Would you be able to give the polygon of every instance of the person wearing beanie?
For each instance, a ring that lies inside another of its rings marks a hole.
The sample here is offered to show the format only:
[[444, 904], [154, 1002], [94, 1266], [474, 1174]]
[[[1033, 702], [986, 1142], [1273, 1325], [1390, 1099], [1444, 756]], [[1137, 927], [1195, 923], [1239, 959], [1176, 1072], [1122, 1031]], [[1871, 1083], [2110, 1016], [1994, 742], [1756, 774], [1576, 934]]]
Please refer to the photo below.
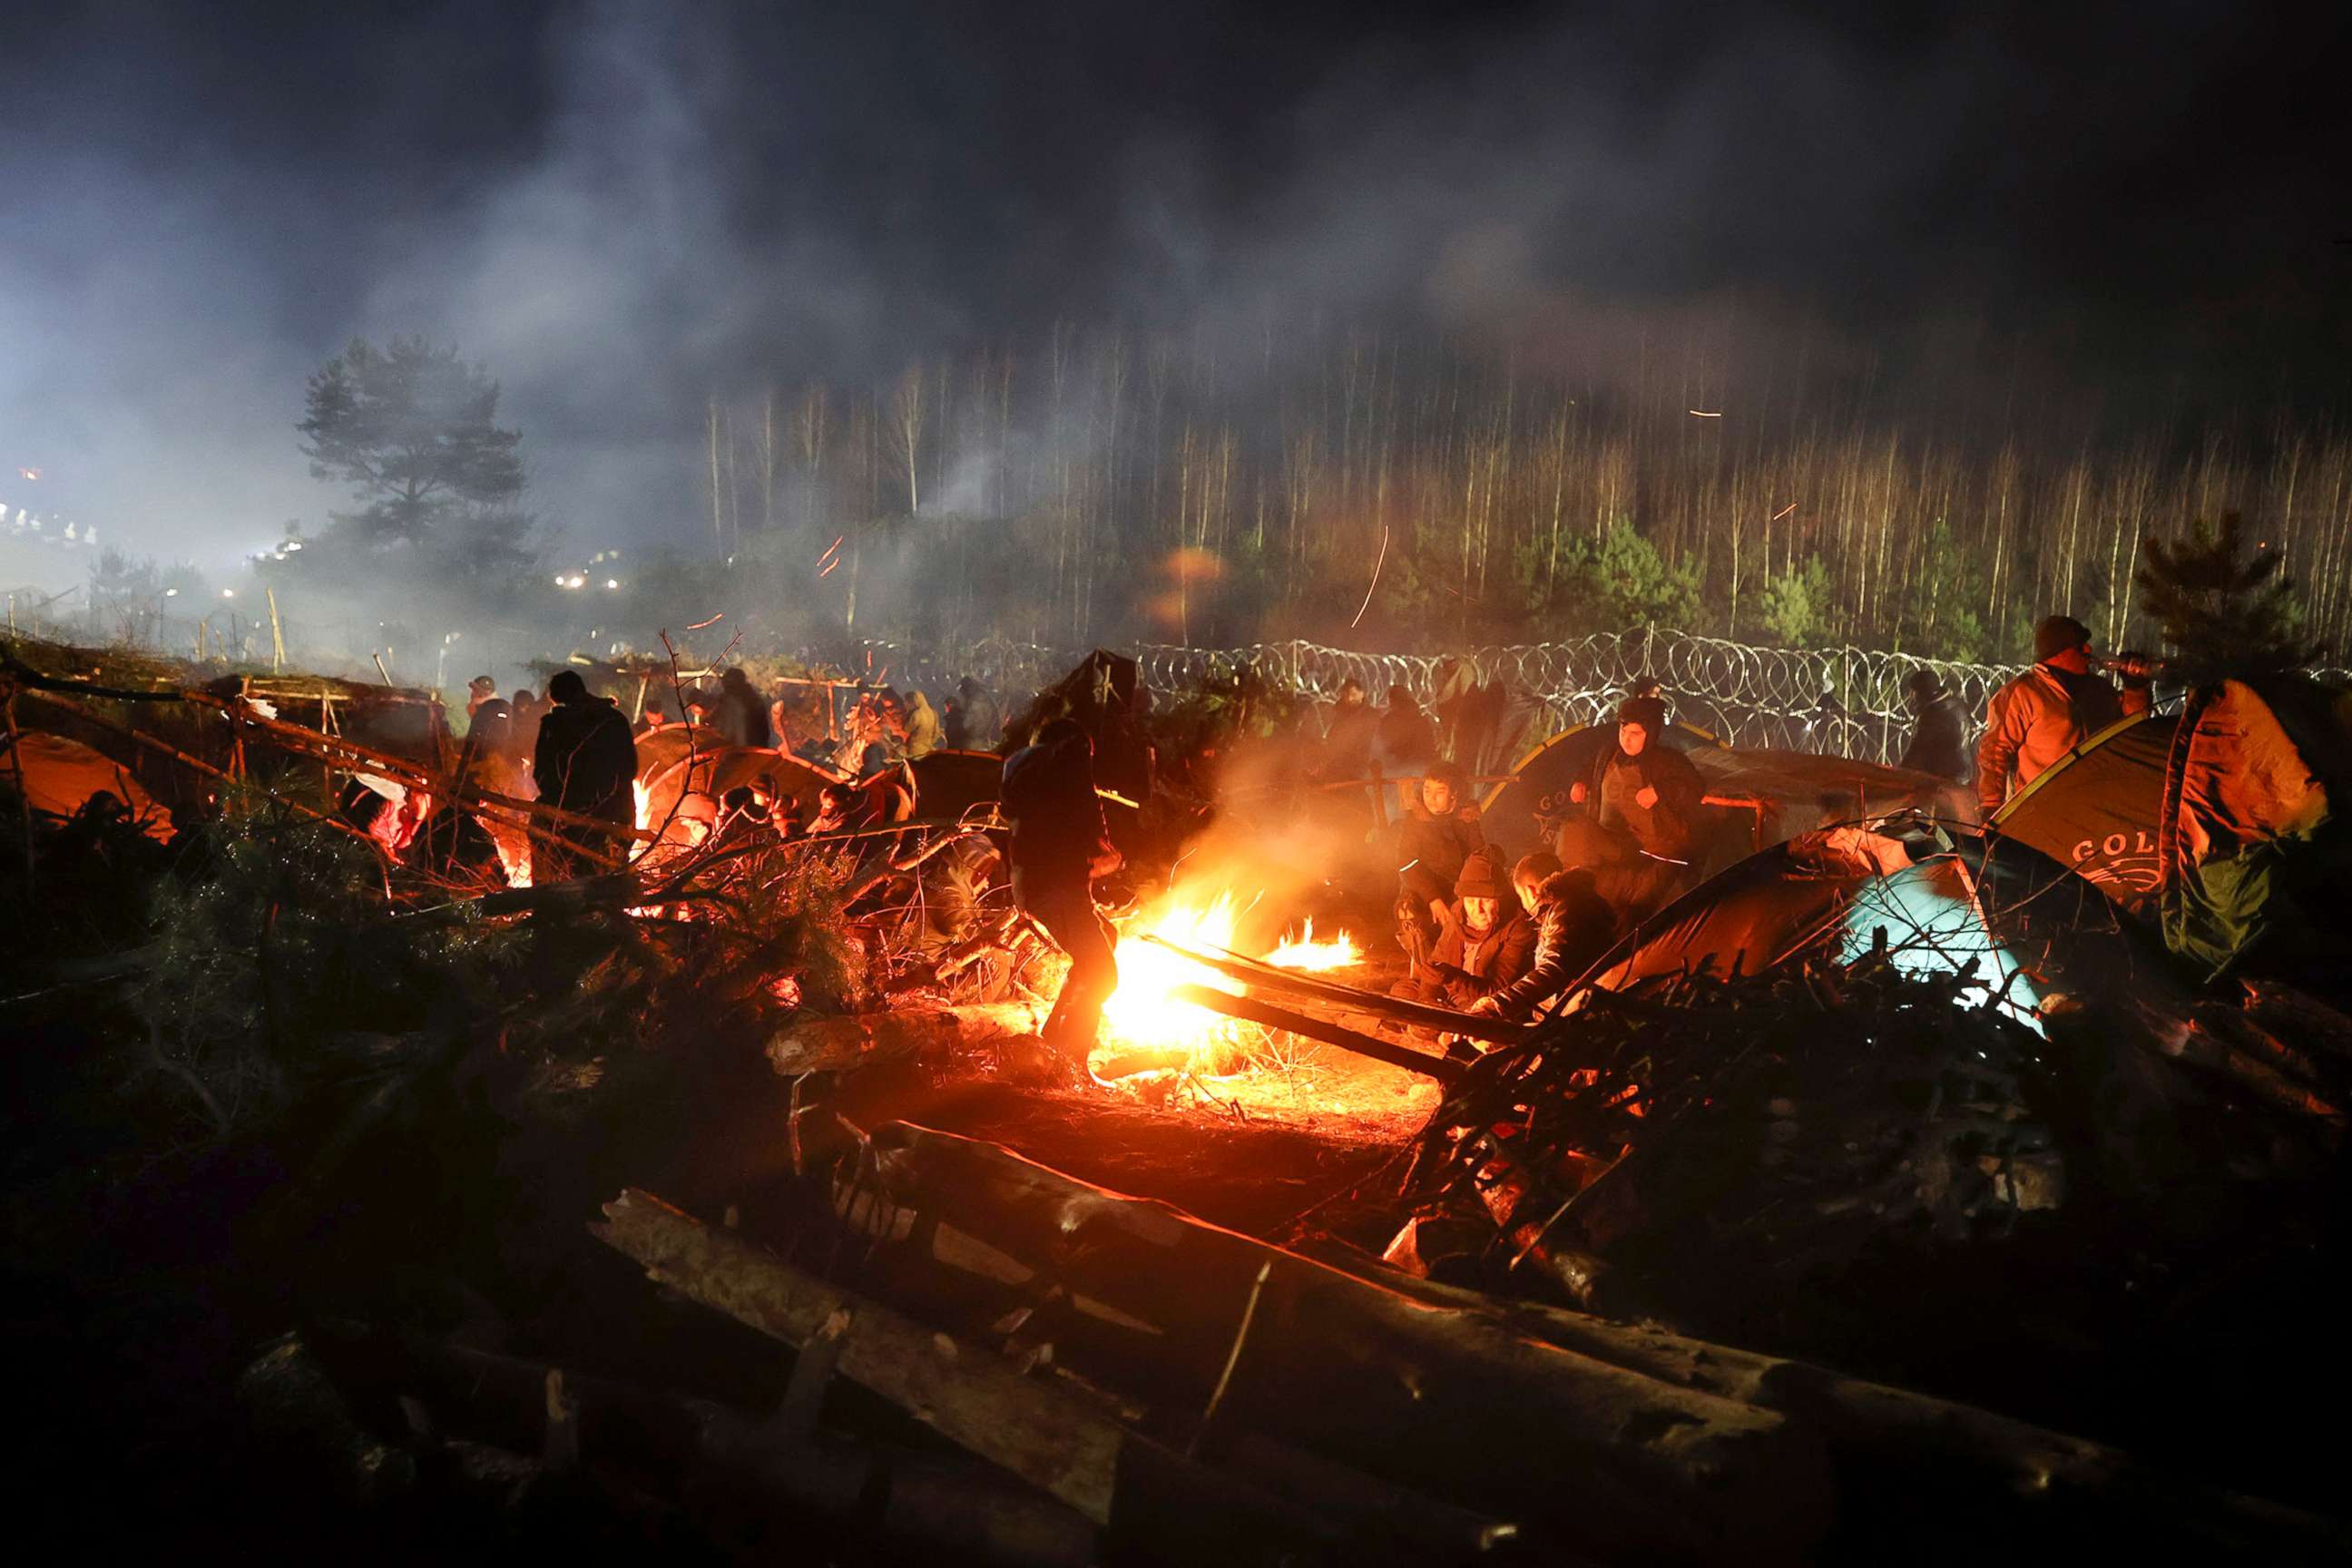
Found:
[[2075, 747], [2131, 713], [2147, 709], [2147, 691], [2122, 692], [2094, 667], [2089, 628], [2070, 616], [2052, 614], [2036, 624], [2033, 635], [2035, 662], [2030, 669], [1998, 690], [1988, 706], [1985, 729], [1978, 747], [1976, 781], [1981, 812], [1988, 820], [2011, 797]]
[[1617, 710], [1617, 745], [1598, 761], [1593, 780], [1572, 785], [1570, 801], [1584, 805], [1591, 822], [1619, 846], [1619, 857], [1633, 869], [1624, 879], [1622, 917], [1636, 921], [1671, 900], [1695, 879], [1697, 844], [1706, 790], [1703, 776], [1685, 754], [1662, 742], [1667, 718], [1662, 699], [1645, 694], [1627, 698]]
[[1467, 858], [1455, 879], [1455, 898], [1445, 908], [1439, 938], [1425, 961], [1416, 963], [1412, 976], [1395, 988], [1391, 994], [1427, 1005], [1464, 1010], [1520, 980], [1532, 961], [1537, 931], [1510, 887], [1496, 853], [1483, 850]]
[[1898, 765], [1964, 784], [1971, 775], [1971, 762], [1966, 742], [1965, 716], [1958, 701], [1946, 689], [1935, 671], [1924, 668], [1913, 672], [1904, 682], [1907, 701], [1914, 717], [1913, 729]]
[[1614, 910], [1597, 887], [1593, 872], [1584, 866], [1567, 870], [1557, 857], [1539, 851], [1523, 858], [1512, 869], [1513, 891], [1534, 928], [1535, 939], [1531, 961], [1521, 977], [1475, 998], [1468, 1010], [1475, 1014], [1521, 1020], [1564, 991], [1606, 952], [1617, 935]]

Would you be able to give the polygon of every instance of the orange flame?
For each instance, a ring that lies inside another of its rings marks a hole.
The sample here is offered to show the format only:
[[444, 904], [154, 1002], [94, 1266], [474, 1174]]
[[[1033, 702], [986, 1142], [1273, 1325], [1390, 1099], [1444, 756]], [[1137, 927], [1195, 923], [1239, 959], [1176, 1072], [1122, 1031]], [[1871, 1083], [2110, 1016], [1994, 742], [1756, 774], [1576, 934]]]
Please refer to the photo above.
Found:
[[[1205, 902], [1172, 896], [1147, 918], [1133, 924], [1118, 949], [1119, 985], [1104, 1008], [1104, 1051], [1160, 1050], [1185, 1063], [1192, 1062], [1230, 1036], [1231, 1021], [1202, 1008], [1173, 999], [1174, 989], [1188, 983], [1239, 994], [1240, 984], [1160, 943], [1132, 940], [1146, 933], [1194, 951], [1234, 950], [1238, 920], [1255, 900], [1240, 904], [1230, 888]], [[1265, 962], [1293, 970], [1323, 971], [1347, 967], [1361, 961], [1360, 950], [1344, 931], [1327, 942], [1315, 940], [1310, 921], [1295, 939], [1286, 939], [1265, 955]]]

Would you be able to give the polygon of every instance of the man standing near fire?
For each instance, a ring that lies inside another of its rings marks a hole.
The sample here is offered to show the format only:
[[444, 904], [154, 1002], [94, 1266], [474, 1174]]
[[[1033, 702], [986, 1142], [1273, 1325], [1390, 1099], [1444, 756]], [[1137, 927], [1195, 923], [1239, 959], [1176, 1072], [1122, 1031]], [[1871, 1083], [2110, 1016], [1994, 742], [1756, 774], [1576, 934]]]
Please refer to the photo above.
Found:
[[1102, 1008], [1118, 986], [1115, 931], [1095, 906], [1091, 881], [1118, 869], [1122, 857], [1110, 843], [1094, 781], [1092, 739], [1078, 721], [1064, 715], [1038, 726], [1031, 744], [1014, 752], [1004, 763], [1000, 792], [1002, 810], [1013, 825], [1010, 857], [1013, 894], [1022, 909], [1037, 920], [1071, 960], [1071, 969], [1040, 1036], [1045, 1045], [1083, 1076], [1099, 1029]]
[[[554, 703], [539, 724], [532, 771], [541, 800], [576, 814], [625, 827], [633, 823], [636, 750], [627, 721], [614, 703], [591, 693], [578, 672], [567, 668], [554, 675], [547, 689]], [[574, 858], [542, 839], [534, 844], [533, 883], [544, 886], [575, 874]], [[625, 854], [627, 840], [587, 827], [566, 825], [559, 836], [579, 848], [616, 858]]]
[[2043, 618], [2034, 628], [2034, 666], [1995, 693], [1988, 707], [1986, 724], [1978, 750], [1977, 786], [1983, 816], [1988, 822], [2016, 790], [2021, 790], [2085, 740], [2128, 715], [2146, 710], [2151, 700], [2147, 679], [2129, 680], [2121, 691], [2101, 673], [2091, 651], [2091, 633], [2080, 621], [2059, 614]]

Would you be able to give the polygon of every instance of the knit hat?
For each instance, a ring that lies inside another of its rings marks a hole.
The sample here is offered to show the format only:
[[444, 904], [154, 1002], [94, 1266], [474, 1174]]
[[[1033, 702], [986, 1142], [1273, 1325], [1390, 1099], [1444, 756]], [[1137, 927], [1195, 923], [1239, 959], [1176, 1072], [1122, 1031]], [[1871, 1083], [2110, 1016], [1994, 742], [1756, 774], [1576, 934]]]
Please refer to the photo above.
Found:
[[2042, 662], [2076, 648], [2087, 648], [2092, 640], [2089, 629], [2082, 622], [2063, 615], [2052, 615], [2038, 622], [2034, 630], [2034, 653], [2036, 662]]
[[1492, 859], [1483, 852], [1467, 857], [1454, 889], [1457, 897], [1500, 900], [1507, 896], [1509, 890]]
[[1939, 676], [1932, 669], [1922, 668], [1912, 672], [1904, 681], [1904, 690], [1930, 701], [1942, 694], [1945, 689]]
[[1657, 734], [1665, 728], [1666, 715], [1664, 702], [1656, 696], [1633, 696], [1620, 703], [1615, 718], [1617, 723], [1639, 723], [1653, 734]]

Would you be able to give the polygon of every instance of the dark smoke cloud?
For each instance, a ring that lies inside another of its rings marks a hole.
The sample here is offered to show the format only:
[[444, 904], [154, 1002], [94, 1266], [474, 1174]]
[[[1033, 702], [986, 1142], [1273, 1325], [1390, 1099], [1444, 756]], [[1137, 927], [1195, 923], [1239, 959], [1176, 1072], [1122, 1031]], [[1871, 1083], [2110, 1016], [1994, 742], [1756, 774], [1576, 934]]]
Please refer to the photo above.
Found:
[[1263, 7], [594, 5], [86, 8], [25, 20], [0, 66], [0, 461], [40, 463], [70, 509], [141, 550], [225, 558], [338, 502], [294, 451], [302, 377], [351, 335], [415, 331], [458, 344], [501, 376], [534, 469], [533, 505], [578, 542], [698, 539], [695, 441], [704, 399], [812, 377], [883, 382], [912, 359], [1032, 342], [1062, 318], [1223, 343], [1239, 374], [1275, 340], [1361, 326], [1444, 331], [1538, 373], [1612, 384], [1677, 359], [1717, 398], [1805, 373], [1924, 419], [1996, 398], [2054, 401], [2108, 423], [2309, 412], [2339, 399], [2350, 336], [2332, 42], [2260, 5], [1976, 6], [1945, 19], [1882, 6], [1336, 7], [1275, 17]]

